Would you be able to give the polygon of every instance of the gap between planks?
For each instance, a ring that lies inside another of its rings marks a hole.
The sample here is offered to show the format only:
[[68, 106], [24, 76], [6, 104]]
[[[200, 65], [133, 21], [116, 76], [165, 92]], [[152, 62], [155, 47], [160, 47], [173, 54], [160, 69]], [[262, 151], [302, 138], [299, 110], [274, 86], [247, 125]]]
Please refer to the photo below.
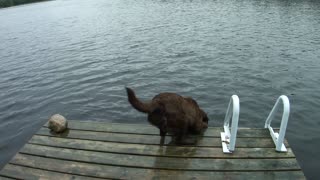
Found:
[[[103, 132], [82, 131], [76, 130], [68, 130], [62, 134], [52, 134], [48, 128], [41, 128], [35, 135], [46, 136], [59, 137], [69, 139], [78, 139], [95, 141], [114, 142], [123, 143], [146, 144], [159, 145], [161, 140], [161, 136], [157, 135], [158, 136], [153, 136], [137, 134], [131, 134]], [[252, 138], [242, 137], [244, 138], [239, 137], [237, 140], [236, 147], [243, 148], [264, 148], [268, 147], [270, 148], [275, 147], [271, 137], [259, 138]], [[193, 145], [180, 145], [183, 146], [209, 147], [221, 147], [221, 137], [204, 137], [200, 135], [198, 136], [191, 136], [187, 138], [191, 140], [197, 142]], [[169, 146], [174, 146], [172, 136], [166, 136], [164, 140], [164, 144], [162, 145]], [[289, 144], [285, 139], [284, 142], [287, 148]]]
[[[97, 132], [121, 133], [130, 134], [152, 135], [159, 136], [159, 130], [155, 127], [148, 124], [130, 124], [114, 123], [90, 122], [84, 121], [68, 120], [68, 126], [70, 130], [88, 131]], [[260, 137], [270, 137], [270, 133], [269, 133], [268, 129], [262, 128], [239, 128], [238, 130], [237, 137], [257, 138]], [[220, 139], [220, 134], [223, 130], [223, 128], [221, 127], [210, 127], [201, 135], [204, 137], [219, 137]], [[48, 127], [47, 123], [42, 127]]]

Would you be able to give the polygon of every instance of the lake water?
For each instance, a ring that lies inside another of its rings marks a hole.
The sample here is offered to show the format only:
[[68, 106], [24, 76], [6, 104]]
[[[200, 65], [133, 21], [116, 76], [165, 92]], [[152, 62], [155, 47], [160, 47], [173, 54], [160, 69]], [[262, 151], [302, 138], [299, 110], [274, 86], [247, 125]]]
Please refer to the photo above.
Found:
[[[239, 127], [263, 127], [266, 118], [277, 98], [284, 93], [291, 100], [291, 112], [286, 136], [308, 178], [315, 179], [319, 176], [320, 116], [320, 1], [303, 0], [107, 0], [86, 1], [82, 0], [58, 0], [0, 9], [0, 167], [4, 165], [31, 136], [52, 114], [59, 113], [70, 119], [126, 123], [146, 123], [146, 116], [136, 111], [127, 103], [124, 86], [132, 87], [141, 99], [148, 99], [160, 92], [168, 91], [194, 97], [205, 111], [209, 114], [210, 126], [222, 126], [225, 112], [231, 95], [236, 94], [240, 97], [241, 109]], [[279, 120], [275, 120], [273, 127], [279, 126]]]

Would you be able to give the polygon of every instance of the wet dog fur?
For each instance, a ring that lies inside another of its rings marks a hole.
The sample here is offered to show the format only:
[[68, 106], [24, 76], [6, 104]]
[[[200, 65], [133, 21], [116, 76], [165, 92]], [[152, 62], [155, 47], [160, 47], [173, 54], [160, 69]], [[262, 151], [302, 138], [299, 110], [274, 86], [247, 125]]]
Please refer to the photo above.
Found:
[[144, 113], [148, 113], [148, 119], [149, 123], [159, 128], [161, 137], [164, 137], [167, 133], [171, 133], [177, 137], [179, 141], [183, 140], [186, 135], [190, 133], [200, 133], [208, 127], [208, 118], [206, 113], [200, 108], [195, 100], [189, 97], [183, 97], [177, 94], [173, 93], [161, 93], [155, 96], [151, 101], [147, 102], [143, 102], [138, 99], [132, 89], [126, 88], [128, 100], [133, 107], [137, 110]]

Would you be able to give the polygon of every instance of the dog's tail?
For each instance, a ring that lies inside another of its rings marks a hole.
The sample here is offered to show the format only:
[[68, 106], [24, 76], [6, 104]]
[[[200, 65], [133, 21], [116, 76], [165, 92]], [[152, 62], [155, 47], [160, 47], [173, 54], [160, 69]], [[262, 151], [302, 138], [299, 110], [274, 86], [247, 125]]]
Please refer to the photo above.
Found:
[[144, 113], [148, 113], [151, 112], [151, 103], [144, 103], [139, 100], [136, 96], [133, 90], [127, 87], [126, 88], [127, 93], [128, 97], [128, 100], [133, 107], [137, 110]]

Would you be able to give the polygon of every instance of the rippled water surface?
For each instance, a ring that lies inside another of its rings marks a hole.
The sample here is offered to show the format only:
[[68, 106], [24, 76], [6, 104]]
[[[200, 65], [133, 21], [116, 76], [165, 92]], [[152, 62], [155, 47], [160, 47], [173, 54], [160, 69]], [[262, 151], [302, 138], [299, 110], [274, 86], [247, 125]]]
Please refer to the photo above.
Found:
[[[97, 0], [93, 1], [77, 0], [59, 0], [0, 9], [0, 161], [2, 166], [44, 122], [54, 113], [60, 113], [71, 119], [127, 123], [146, 123], [146, 115], [136, 112], [127, 102], [124, 87], [128, 86], [133, 88], [141, 99], [148, 99], [160, 92], [168, 91], [194, 97], [203, 109], [208, 112], [211, 126], [222, 126], [224, 115], [230, 96], [235, 93], [240, 97], [241, 105], [240, 126], [249, 127], [263, 127], [265, 120], [277, 97], [282, 94], [287, 95], [291, 102], [291, 114], [286, 136], [289, 140], [307, 177], [316, 179], [320, 156], [319, 152], [320, 144], [320, 110], [320, 75], [320, 2], [307, 0], [178, 0], [171, 1], [161, 0]], [[275, 126], [280, 124], [277, 120]]]

